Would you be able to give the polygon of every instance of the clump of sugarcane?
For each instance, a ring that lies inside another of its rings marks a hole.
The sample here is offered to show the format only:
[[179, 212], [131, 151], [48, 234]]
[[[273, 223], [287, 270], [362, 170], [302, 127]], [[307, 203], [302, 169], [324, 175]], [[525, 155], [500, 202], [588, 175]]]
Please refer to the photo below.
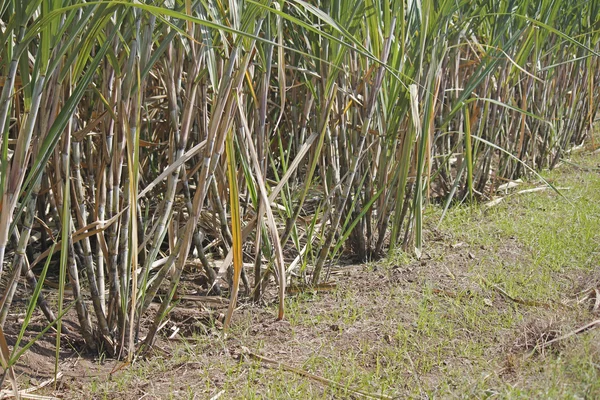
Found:
[[[1, 153], [0, 276], [3, 280], [0, 327], [5, 323], [15, 296], [30, 296], [48, 319], [48, 327], [70, 334], [60, 317], [72, 309], [87, 347], [131, 360], [138, 352], [151, 347], [171, 307], [189, 258], [198, 255], [208, 282], [203, 293], [231, 296], [224, 326], [229, 327], [241, 281], [247, 287], [243, 294], [256, 302], [270, 295], [269, 285], [275, 281], [279, 318], [284, 318], [284, 298], [288, 284], [315, 286], [327, 279], [328, 267], [344, 254], [363, 260], [380, 257], [387, 249], [401, 247], [419, 255], [423, 247], [423, 209], [429, 202], [454, 203], [489, 198], [500, 183], [559, 163], [571, 146], [582, 143], [598, 112], [599, 9], [595, 1], [576, 5], [569, 2], [413, 1], [280, 2], [254, 1], [217, 5], [187, 0], [170, 4], [106, 2], [23, 2], [12, 0], [1, 11], [3, 43], [0, 59], [3, 77], [0, 98]], [[47, 274], [58, 276], [58, 295], [46, 298]], [[7, 367], [17, 362], [19, 352], [2, 356]], [[209, 260], [221, 257], [218, 271]]]

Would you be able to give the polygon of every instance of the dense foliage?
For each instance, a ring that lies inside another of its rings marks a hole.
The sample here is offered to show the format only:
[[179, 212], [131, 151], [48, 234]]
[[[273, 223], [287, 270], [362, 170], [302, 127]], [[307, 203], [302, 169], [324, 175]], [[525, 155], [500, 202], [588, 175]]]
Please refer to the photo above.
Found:
[[[77, 313], [81, 333], [89, 347], [116, 356], [132, 355], [153, 343], [158, 327], [168, 312], [188, 258], [193, 254], [202, 260], [209, 285], [203, 291], [221, 295], [223, 282], [235, 301], [245, 262], [253, 264], [246, 294], [257, 301], [274, 277], [278, 288], [281, 319], [286, 284], [318, 284], [324, 280], [328, 264], [344, 251], [364, 260], [399, 246], [421, 253], [423, 206], [430, 201], [450, 203], [490, 198], [498, 185], [534, 169], [554, 167], [571, 146], [579, 144], [586, 136], [598, 109], [600, 6], [599, 1], [411, 0], [383, 2], [366, 0], [294, 1], [253, 0], [221, 2], [148, 0], [144, 2], [55, 0], [0, 1], [2, 45], [0, 50], [1, 200], [0, 228], [1, 328], [9, 314], [15, 292], [31, 295], [25, 326], [37, 302], [49, 321], [66, 331], [57, 319], [72, 305]], [[52, 302], [43, 297], [44, 276], [56, 273], [59, 287]], [[3, 367], [17, 361], [18, 344], [11, 355], [3, 353]], [[153, 300], [161, 302], [158, 312], [148, 313]], [[139, 322], [150, 314], [152, 322], [145, 327]], [[222, 260], [217, 270], [208, 258]], [[236, 303], [232, 300], [226, 326]]]

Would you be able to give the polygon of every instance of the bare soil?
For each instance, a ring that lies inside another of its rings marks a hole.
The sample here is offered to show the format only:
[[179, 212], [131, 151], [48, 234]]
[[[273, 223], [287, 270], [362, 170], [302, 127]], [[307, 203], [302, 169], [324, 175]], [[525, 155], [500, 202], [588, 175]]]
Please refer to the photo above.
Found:
[[[231, 390], [220, 398], [245, 397], [234, 389], [236, 380], [250, 380], [245, 366], [257, 362], [253, 355], [262, 356], [288, 366], [307, 370], [320, 377], [327, 377], [327, 364], [313, 364], [309, 361], [317, 358], [343, 362], [345, 352], [358, 355], [361, 368], [373, 370], [386, 359], [380, 356], [399, 344], [392, 325], [399, 324], [408, 328], [415, 327], [415, 314], [409, 305], [403, 310], [389, 294], [402, 290], [421, 300], [425, 290], [437, 297], [454, 301], [468, 302], [475, 298], [483, 298], [487, 306], [502, 311], [518, 306], [519, 299], [510, 299], [476, 283], [471, 266], [486, 256], [486, 248], [472, 248], [464, 244], [439, 242], [445, 255], [443, 263], [426, 254], [422, 260], [403, 265], [380, 266], [366, 265], [345, 266], [332, 272], [330, 282], [336, 286], [335, 291], [320, 293], [308, 292], [296, 296], [293, 320], [276, 321], [274, 307], [242, 304], [234, 319], [235, 330], [224, 339], [219, 320], [225, 310], [192, 302], [182, 302], [171, 314], [158, 344], [149, 360], [138, 360], [134, 366], [118, 361], [99, 358], [85, 352], [82, 340], [76, 336], [63, 336], [59, 369], [62, 374], [55, 389], [50, 386], [37, 392], [58, 398], [72, 399], [105, 398], [119, 399], [210, 398], [221, 393], [226, 386]], [[571, 312], [566, 316], [551, 304], [542, 304], [523, 311], [523, 322], [508, 331], [499, 330], [483, 341], [493, 344], [485, 349], [493, 371], [501, 379], [518, 382], [520, 378], [517, 366], [528, 352], [535, 351], [543, 343], [556, 338], [584, 320]], [[54, 335], [50, 334], [37, 341], [21, 359], [16, 369], [22, 387], [34, 386], [54, 376]], [[404, 372], [405, 382], [398, 381], [397, 386], [386, 391], [390, 397], [403, 397], [412, 393], [410, 386], [415, 384], [435, 387], [445, 373], [437, 367], [428, 372], [418, 376], [408, 369]], [[522, 248], [509, 241], [495, 255], [501, 259], [509, 260], [521, 257]], [[469, 360], [462, 357], [450, 356], [443, 361], [447, 366], [467, 373], [472, 367]], [[324, 390], [329, 384], [306, 378], [315, 386], [314, 397], [339, 397]], [[19, 324], [8, 324], [7, 336], [14, 339]], [[31, 324], [30, 337], [43, 326], [43, 320], [39, 317], [40, 322]], [[92, 383], [108, 386], [100, 393], [91, 393]], [[193, 355], [177, 356], [183, 343]], [[120, 376], [126, 376], [127, 386], [119, 387]], [[575, 295], [581, 287], [578, 283], [568, 295]], [[420, 361], [418, 351], [408, 363]], [[563, 344], [557, 342], [550, 350], [557, 351]], [[365, 343], [369, 343], [368, 352], [360, 353]], [[595, 291], [587, 305], [595, 304]], [[352, 307], [347, 306], [347, 297], [351, 296]], [[470, 336], [479, 333], [466, 331], [463, 335]], [[263, 362], [261, 368], [273, 367]], [[235, 377], [227, 371], [235, 369]]]

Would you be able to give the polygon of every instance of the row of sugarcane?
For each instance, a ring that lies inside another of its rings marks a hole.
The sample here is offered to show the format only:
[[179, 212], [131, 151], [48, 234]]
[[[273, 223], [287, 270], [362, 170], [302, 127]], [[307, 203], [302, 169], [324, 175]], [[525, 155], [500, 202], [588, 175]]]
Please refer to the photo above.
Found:
[[[598, 108], [600, 18], [598, 1], [399, 0], [386, 2], [352, 0], [208, 2], [185, 0], [160, 2], [5, 0], [0, 6], [2, 28], [0, 121], [2, 132], [0, 243], [0, 274], [3, 284], [0, 327], [4, 326], [16, 296], [28, 296], [29, 304], [19, 340], [11, 353], [2, 352], [3, 367], [10, 369], [25, 349], [18, 346], [36, 306], [56, 331], [70, 333], [60, 318], [73, 307], [77, 315], [78, 328], [89, 348], [128, 359], [151, 347], [171, 306], [188, 259], [194, 254], [202, 261], [211, 294], [222, 295], [223, 276], [230, 276], [226, 289], [231, 298], [224, 326], [229, 327], [241, 281], [249, 297], [258, 301], [274, 279], [279, 301], [278, 318], [283, 318], [286, 287], [291, 282], [315, 286], [327, 279], [329, 268], [345, 250], [363, 260], [379, 257], [388, 249], [402, 247], [419, 255], [423, 247], [423, 210], [427, 203], [442, 200], [444, 205], [492, 197], [497, 185], [538, 169], [556, 167], [568, 149], [588, 136]], [[46, 299], [46, 277], [52, 267], [59, 280], [56, 298]], [[218, 271], [210, 264], [211, 253], [224, 256]]]

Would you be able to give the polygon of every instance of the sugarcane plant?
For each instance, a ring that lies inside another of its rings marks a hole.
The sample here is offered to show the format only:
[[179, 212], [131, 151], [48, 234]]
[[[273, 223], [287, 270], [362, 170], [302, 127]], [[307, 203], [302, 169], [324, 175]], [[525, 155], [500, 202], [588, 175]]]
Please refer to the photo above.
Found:
[[[598, 110], [600, 12], [598, 2], [479, 0], [306, 1], [262, 0], [211, 2], [184, 0], [132, 2], [64, 0], [0, 1], [2, 46], [0, 52], [1, 85], [0, 244], [0, 341], [5, 343], [3, 328], [17, 295], [30, 299], [24, 330], [36, 305], [57, 333], [57, 355], [62, 334], [73, 334], [61, 319], [71, 312], [88, 349], [129, 360], [152, 346], [172, 306], [189, 259], [198, 257], [207, 279], [203, 294], [230, 296], [230, 306], [224, 321], [228, 328], [239, 295], [253, 301], [274, 295], [279, 304], [276, 318], [283, 318], [287, 285], [317, 286], [328, 279], [329, 268], [341, 255], [363, 260], [379, 258], [390, 248], [402, 248], [419, 256], [423, 248], [423, 208], [429, 203], [451, 204], [492, 198], [497, 185], [543, 168], [555, 168], [569, 149], [585, 140]], [[9, 373], [23, 350], [15, 346], [10, 354], [0, 342], [2, 366]], [[57, 278], [56, 290], [45, 292], [50, 275]]]

